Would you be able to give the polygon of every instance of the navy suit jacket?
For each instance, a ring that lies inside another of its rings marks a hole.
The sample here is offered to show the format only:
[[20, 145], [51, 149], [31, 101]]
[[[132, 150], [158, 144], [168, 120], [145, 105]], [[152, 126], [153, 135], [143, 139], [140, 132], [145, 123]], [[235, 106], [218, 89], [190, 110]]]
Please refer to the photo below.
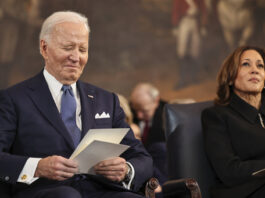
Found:
[[[0, 92], [0, 180], [12, 184], [14, 192], [28, 187], [28, 185], [16, 182], [20, 173], [22, 170], [26, 161], [30, 157], [37, 157], [42, 158], [53, 155], [59, 155], [68, 158], [74, 150], [74, 146], [71, 138], [61, 118], [44, 77], [42, 72], [34, 77], [5, 90]], [[94, 128], [127, 128], [129, 127], [124, 120], [124, 115], [123, 111], [120, 107], [118, 99], [116, 95], [89, 84], [78, 81], [77, 88], [80, 94], [81, 106], [82, 128], [82, 138], [88, 130]], [[139, 141], [135, 139], [132, 131], [130, 130], [121, 143], [130, 145], [130, 148], [125, 152], [121, 156], [131, 163], [135, 170], [136, 175], [133, 184], [133, 190], [137, 191], [148, 178], [152, 177], [152, 160]], [[41, 178], [31, 185], [45, 188], [45, 185], [58, 182]], [[109, 113], [110, 119], [95, 119], [95, 115], [102, 112]], [[92, 94], [93, 98], [87, 96]]]

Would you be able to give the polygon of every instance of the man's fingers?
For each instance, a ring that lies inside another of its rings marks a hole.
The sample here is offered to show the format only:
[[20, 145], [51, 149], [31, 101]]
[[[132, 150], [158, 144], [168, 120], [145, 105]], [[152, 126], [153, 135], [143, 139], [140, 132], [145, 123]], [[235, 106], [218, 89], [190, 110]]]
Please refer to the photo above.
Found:
[[60, 170], [66, 173], [73, 173], [73, 174], [78, 172], [78, 168], [71, 168], [63, 166]]
[[64, 180], [68, 178], [73, 176], [78, 170], [78, 168], [77, 163], [72, 160], [70, 160], [60, 156], [50, 156], [52, 157], [47, 157], [40, 160], [37, 167], [35, 174], [35, 176], [40, 177], [44, 177], [57, 180]]
[[62, 164], [65, 166], [75, 168], [79, 167], [78, 166], [77, 162], [76, 162], [73, 160], [65, 158], [61, 156], [52, 156], [53, 163], [57, 163]]
[[117, 182], [119, 182], [123, 180], [124, 178], [124, 173], [120, 171], [96, 171], [96, 174], [101, 175], [112, 181]]
[[57, 171], [56, 172], [57, 174], [55, 175], [59, 175], [59, 176], [68, 178], [73, 176], [74, 174], [78, 172], [78, 168], [76, 162], [73, 161], [59, 156], [59, 158], [55, 160], [54, 167], [55, 168], [51, 170]]
[[72, 160], [64, 158], [65, 157], [57, 156], [52, 156], [51, 163], [52, 164], [54, 169], [67, 172], [73, 173], [77, 172], [78, 168], [78, 166], [76, 162]]
[[120, 164], [122, 165], [110, 166], [96, 166], [94, 169], [98, 171], [124, 171], [126, 166], [126, 164]]
[[63, 162], [62, 160], [63, 165], [64, 165], [71, 168], [78, 168], [78, 166], [77, 162], [74, 161], [69, 159], [64, 158]]
[[116, 157], [114, 158], [113, 158], [99, 162], [96, 166], [103, 167], [112, 166], [121, 164], [125, 164], [126, 162], [126, 160], [120, 157]]
[[95, 173], [101, 175], [109, 179], [110, 180], [117, 182], [119, 182], [123, 180], [125, 176], [127, 171], [127, 167], [126, 160], [120, 157], [116, 157], [114, 158], [102, 161], [95, 166], [94, 167]]
[[104, 171], [96, 171], [97, 174], [105, 176], [122, 176], [123, 174], [123, 172], [121, 171], [108, 171], [102, 170]]
[[65, 178], [66, 179], [71, 177], [74, 176], [74, 173], [62, 171], [57, 171], [56, 173], [55, 171], [55, 176], [59, 178]]

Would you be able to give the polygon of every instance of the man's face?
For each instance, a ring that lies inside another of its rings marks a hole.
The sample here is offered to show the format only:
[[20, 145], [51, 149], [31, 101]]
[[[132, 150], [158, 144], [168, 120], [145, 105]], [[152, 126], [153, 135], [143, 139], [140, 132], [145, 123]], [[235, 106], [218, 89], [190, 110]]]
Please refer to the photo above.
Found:
[[146, 94], [138, 97], [132, 101], [132, 106], [135, 112], [138, 119], [144, 121], [144, 120], [148, 121], [152, 120], [153, 117], [156, 109], [158, 105], [158, 100], [156, 100], [152, 99], [149, 95]]
[[54, 76], [57, 80], [63, 84], [71, 84], [77, 81], [82, 73], [88, 59], [88, 31], [85, 25], [80, 23], [66, 22], [62, 22], [64, 23], [57, 24], [51, 34], [48, 42], [41, 39], [41, 53], [45, 60], [46, 68], [48, 72]]

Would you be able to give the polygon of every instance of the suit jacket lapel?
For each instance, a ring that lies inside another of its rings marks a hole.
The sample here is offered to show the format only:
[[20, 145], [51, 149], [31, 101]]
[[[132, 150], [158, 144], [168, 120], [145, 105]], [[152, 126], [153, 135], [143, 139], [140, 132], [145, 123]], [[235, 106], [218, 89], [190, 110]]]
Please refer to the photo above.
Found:
[[95, 91], [92, 86], [89, 85], [79, 81], [77, 83], [77, 87], [79, 91], [81, 103], [81, 108], [82, 126], [82, 137], [86, 134], [89, 129], [93, 128], [94, 122], [94, 117], [95, 99]]
[[65, 126], [61, 118], [55, 103], [53, 99], [49, 89], [42, 72], [34, 78], [28, 84], [28, 86], [30, 91], [28, 92], [30, 97], [31, 97], [33, 102], [37, 108], [38, 108], [41, 113], [51, 124], [65, 139], [67, 143], [71, 146], [72, 149], [74, 149], [74, 145], [72, 139]]

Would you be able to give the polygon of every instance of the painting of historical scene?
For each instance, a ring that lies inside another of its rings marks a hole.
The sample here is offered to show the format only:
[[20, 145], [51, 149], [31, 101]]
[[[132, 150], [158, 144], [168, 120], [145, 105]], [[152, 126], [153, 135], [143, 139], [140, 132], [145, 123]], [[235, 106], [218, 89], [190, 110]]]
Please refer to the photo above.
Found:
[[177, 98], [192, 98], [197, 101], [210, 99], [214, 97], [216, 76], [223, 59], [236, 47], [242, 45], [255, 45], [265, 47], [265, 0], [132, 0], [6, 0], [0, 2], [0, 64], [1, 70], [0, 77], [0, 90], [5, 88], [32, 76], [41, 71], [44, 66], [39, 51], [39, 32], [43, 19], [55, 11], [62, 10], [71, 10], [80, 12], [88, 16], [91, 29], [89, 55], [89, 61], [81, 79], [106, 89], [128, 96], [136, 83], [143, 81], [152, 83], [161, 90], [162, 97], [168, 100], [173, 100]]

